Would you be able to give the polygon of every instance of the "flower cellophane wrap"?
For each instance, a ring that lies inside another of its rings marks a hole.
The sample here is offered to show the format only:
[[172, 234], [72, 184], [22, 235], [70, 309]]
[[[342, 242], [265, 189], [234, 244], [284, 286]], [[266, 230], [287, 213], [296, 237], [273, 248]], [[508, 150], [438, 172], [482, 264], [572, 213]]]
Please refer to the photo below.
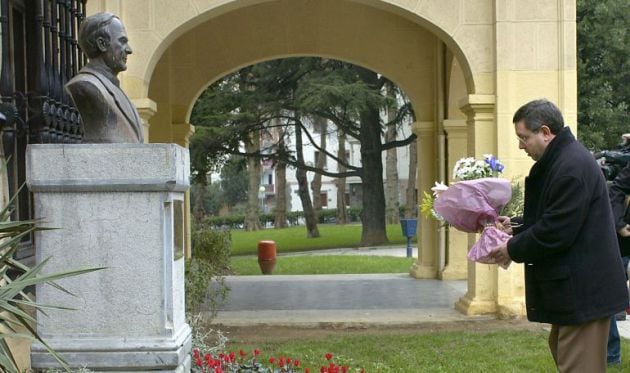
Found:
[[[512, 236], [496, 228], [495, 224], [501, 210], [511, 200], [512, 190], [510, 181], [499, 178], [482, 178], [478, 179], [461, 181], [451, 184], [448, 189], [440, 193], [434, 203], [434, 210], [452, 226], [464, 232], [473, 233], [482, 231], [481, 237], [471, 248], [468, 254], [469, 259], [476, 262], [490, 264], [496, 264], [495, 260], [488, 255], [501, 245], [507, 242]], [[500, 265], [507, 269], [510, 263]]]

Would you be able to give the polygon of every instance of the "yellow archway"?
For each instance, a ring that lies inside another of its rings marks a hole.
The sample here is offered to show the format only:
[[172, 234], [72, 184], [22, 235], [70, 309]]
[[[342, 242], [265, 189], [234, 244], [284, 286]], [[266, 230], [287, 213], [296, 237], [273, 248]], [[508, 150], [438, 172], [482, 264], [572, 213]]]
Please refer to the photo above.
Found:
[[[570, 123], [576, 117], [575, 56], [575, 1], [547, 0], [544, 4], [495, 0], [448, 0], [437, 2], [413, 0], [183, 0], [175, 3], [155, 0], [90, 0], [87, 12], [110, 11], [119, 15], [125, 24], [135, 52], [122, 79], [122, 85], [134, 100], [147, 125], [148, 138], [153, 142], [174, 142], [185, 145], [194, 128], [189, 122], [190, 110], [199, 93], [209, 84], [241, 67], [265, 60], [290, 56], [324, 56], [352, 62], [388, 76], [408, 94], [417, 114], [414, 130], [419, 137], [418, 188], [426, 191], [436, 179], [445, 179], [452, 163], [462, 155], [479, 156], [485, 153], [497, 154], [510, 170], [508, 176], [523, 176], [531, 163], [519, 154], [509, 121], [512, 112], [527, 99], [544, 96], [558, 103]], [[523, 313], [521, 268], [498, 272], [495, 266], [467, 264], [463, 254], [473, 237], [440, 232], [432, 222], [422, 222], [420, 229], [419, 257], [411, 273], [418, 278], [468, 278], [469, 292], [458, 304], [458, 309], [470, 314], [494, 312], [518, 315]]]

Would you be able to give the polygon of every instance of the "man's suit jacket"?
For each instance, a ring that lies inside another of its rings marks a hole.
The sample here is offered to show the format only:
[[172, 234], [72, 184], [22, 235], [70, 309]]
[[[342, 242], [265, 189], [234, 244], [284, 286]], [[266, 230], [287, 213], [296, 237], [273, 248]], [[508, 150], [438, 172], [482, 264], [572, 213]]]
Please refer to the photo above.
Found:
[[140, 143], [144, 142], [142, 123], [138, 113], [126, 94], [113, 82], [99, 71], [86, 66], [66, 84], [65, 88], [72, 98], [82, 118], [84, 129], [83, 143]]

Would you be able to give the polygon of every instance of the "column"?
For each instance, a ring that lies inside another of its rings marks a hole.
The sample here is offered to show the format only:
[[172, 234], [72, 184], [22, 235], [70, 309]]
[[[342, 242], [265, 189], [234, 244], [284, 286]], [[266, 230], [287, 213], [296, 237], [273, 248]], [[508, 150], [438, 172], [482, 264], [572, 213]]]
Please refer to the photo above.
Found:
[[144, 98], [142, 99], [133, 99], [132, 102], [136, 107], [142, 121], [145, 143], [149, 143], [149, 129], [150, 125], [149, 120], [156, 114], [157, 110], [157, 106], [156, 102], [148, 98]]
[[[415, 122], [412, 127], [413, 132], [417, 135], [418, 155], [418, 172], [417, 187], [419, 195], [424, 191], [429, 191], [436, 179], [437, 148], [436, 131], [436, 123], [432, 122]], [[415, 278], [436, 278], [438, 269], [438, 246], [437, 242], [438, 234], [438, 225], [435, 220], [422, 218], [418, 220], [418, 257], [416, 262], [412, 266], [410, 270], [410, 275]]]
[[[495, 95], [470, 95], [460, 103], [460, 109], [467, 115], [467, 154], [476, 158], [482, 158], [484, 154], [491, 153], [496, 154], [496, 126], [494, 109], [495, 105]], [[497, 312], [497, 265], [480, 264], [468, 261], [468, 292], [454, 305], [457, 310], [467, 315], [474, 315]], [[468, 247], [472, 246], [479, 235], [471, 234], [468, 237]]]
[[[195, 133], [195, 127], [189, 123], [172, 123], [172, 142], [177, 144], [188, 149], [190, 137]], [[190, 213], [191, 209], [190, 196], [190, 190], [186, 190], [184, 198], [184, 206], [186, 213], [184, 219], [184, 228], [186, 233], [185, 238], [185, 245], [184, 249], [186, 258], [190, 258], [192, 249], [191, 234], [192, 234], [191, 230]]]
[[[468, 238], [469, 234], [462, 232], [453, 228], [449, 228], [447, 232], [447, 262], [445, 267], [438, 276], [443, 280], [458, 280], [467, 278], [468, 266], [468, 261], [466, 256], [468, 249]], [[460, 119], [455, 120], [443, 120], [443, 127], [447, 135], [447, 157], [448, 161], [447, 168], [447, 176], [450, 181], [453, 174], [451, 172], [457, 160], [467, 156], [467, 125], [466, 120]]]

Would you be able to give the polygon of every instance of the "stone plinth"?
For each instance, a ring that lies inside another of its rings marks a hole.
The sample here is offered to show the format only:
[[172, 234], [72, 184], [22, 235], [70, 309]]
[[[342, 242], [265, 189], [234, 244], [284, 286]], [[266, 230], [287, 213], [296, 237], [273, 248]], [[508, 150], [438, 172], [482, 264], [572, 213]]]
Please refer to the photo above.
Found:
[[[59, 229], [36, 232], [36, 263], [49, 259], [44, 268], [45, 273], [88, 267], [107, 267], [99, 271], [58, 281], [60, 285], [76, 296], [71, 296], [51, 286], [37, 286], [38, 303], [69, 307], [77, 310], [51, 310], [37, 315], [39, 333], [72, 367], [83, 367], [98, 371], [188, 371], [190, 367], [191, 330], [185, 321], [184, 296], [184, 192], [189, 188], [189, 158], [187, 149], [174, 144], [88, 144], [74, 145], [53, 144], [49, 145], [30, 145], [27, 151], [27, 184], [34, 196], [35, 215], [45, 226]], [[31, 356], [33, 368], [48, 368], [57, 364], [40, 344], [34, 344]]]

